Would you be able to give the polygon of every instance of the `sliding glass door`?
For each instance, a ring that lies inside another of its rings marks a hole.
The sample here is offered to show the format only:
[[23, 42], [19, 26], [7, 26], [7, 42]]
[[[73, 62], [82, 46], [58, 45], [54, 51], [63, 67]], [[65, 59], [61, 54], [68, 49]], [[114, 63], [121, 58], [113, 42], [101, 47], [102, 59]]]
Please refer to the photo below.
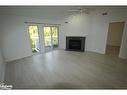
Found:
[[53, 49], [58, 47], [58, 27], [52, 26], [47, 26], [45, 27], [44, 28], [44, 41], [45, 51], [49, 51]]
[[45, 52], [49, 51], [58, 47], [58, 42], [59, 44], [58, 40], [59, 42], [58, 38], [59, 40], [58, 36], [59, 38], [58, 33], [58, 27], [56, 26], [48, 26], [34, 25], [29, 25], [28, 28], [29, 35], [31, 48], [32, 49], [32, 53], [44, 52], [45, 50]]
[[53, 48], [59, 47], [58, 46], [58, 27], [54, 27], [50, 28], [52, 29], [52, 34], [51, 32], [52, 36], [52, 44]]
[[34, 53], [40, 52], [40, 44], [39, 35], [38, 26], [34, 25], [33, 26], [29, 26], [28, 32], [29, 31], [30, 42], [32, 50], [33, 54]]

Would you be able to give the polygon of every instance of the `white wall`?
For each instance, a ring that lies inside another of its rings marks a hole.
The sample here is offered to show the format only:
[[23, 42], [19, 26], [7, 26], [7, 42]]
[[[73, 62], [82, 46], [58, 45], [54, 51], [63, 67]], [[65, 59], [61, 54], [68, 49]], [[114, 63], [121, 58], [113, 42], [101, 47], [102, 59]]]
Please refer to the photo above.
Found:
[[3, 57], [0, 49], [0, 82], [3, 82], [4, 80], [5, 67], [5, 64], [3, 60]]
[[64, 38], [60, 41], [62, 41], [61, 43], [63, 44], [62, 47], [65, 48], [65, 37], [69, 35], [76, 36], [86, 36], [86, 45], [85, 47], [87, 51], [92, 51], [100, 53], [104, 53], [105, 52], [105, 48], [106, 36], [105, 36], [107, 32], [108, 28], [107, 30], [108, 24], [107, 17], [102, 16], [98, 11], [96, 11], [90, 14], [83, 14], [85, 15], [77, 14], [76, 16], [76, 14], [69, 17], [67, 17], [69, 18], [64, 20], [69, 22], [67, 23], [69, 24], [65, 24], [62, 26], [62, 30], [61, 30], [64, 36], [63, 36]]
[[[92, 23], [94, 24], [92, 29], [94, 30], [91, 32], [94, 32], [94, 33], [91, 34], [93, 35], [91, 38], [95, 43], [91, 45], [95, 45], [92, 47], [92, 50], [97, 51], [95, 52], [105, 53], [105, 51], [107, 39], [109, 24], [109, 23], [114, 22], [125, 22], [127, 20], [126, 16], [127, 18], [127, 10], [126, 8], [124, 9], [104, 9], [96, 10], [93, 14], [93, 21]], [[104, 15], [100, 15], [104, 12], [108, 12], [108, 15], [102, 16]], [[96, 31], [96, 34], [95, 32], [94, 31]]]
[[[66, 41], [65, 37], [68, 36], [86, 36], [86, 50], [88, 51], [92, 51], [104, 54], [105, 52], [109, 24], [111, 22], [117, 22], [126, 21], [127, 19], [127, 9], [98, 9], [88, 14], [76, 14], [68, 16], [63, 19], [59, 20], [61, 21], [54, 20], [40, 19], [27, 17], [19, 16], [7, 15], [3, 15], [3, 35], [2, 33], [3, 40], [2, 45], [5, 61], [9, 61], [21, 58], [28, 56], [31, 56], [32, 54], [29, 41], [27, 30], [27, 25], [23, 22], [30, 21], [40, 22], [55, 23], [61, 23], [59, 37], [60, 35], [60, 42], [59, 40], [60, 46], [60, 48], [65, 48], [65, 41]], [[103, 16], [102, 13], [104, 12], [108, 12], [108, 15]], [[63, 23], [68, 20], [68, 24]]]
[[[82, 36], [86, 35], [87, 40], [86, 41], [86, 49], [87, 51], [91, 51], [100, 53], [104, 54], [105, 52], [106, 45], [107, 39], [108, 30], [109, 26], [109, 23], [114, 22], [119, 22], [126, 21], [127, 19], [127, 9], [125, 8], [107, 8], [103, 9], [97, 9], [89, 14], [85, 14], [81, 16], [82, 15], [76, 15], [76, 14], [72, 16], [73, 15], [68, 16], [68, 18], [63, 20], [63, 22], [67, 21], [70, 23], [66, 24], [63, 24], [61, 27], [61, 48], [65, 48], [65, 37], [69, 35], [80, 36], [80, 35]], [[107, 14], [109, 15], [103, 15], [101, 14], [105, 12], [109, 13]]]
[[28, 56], [32, 55], [31, 54], [29, 43], [29, 41], [27, 37], [27, 27], [24, 23], [24, 20], [21, 18], [10, 16], [4, 16], [3, 27], [3, 29], [2, 40], [3, 38], [2, 45], [4, 55], [5, 61], [9, 61], [21, 58]]
[[[3, 29], [2, 40], [3, 38], [2, 45], [3, 51], [5, 59], [5, 61], [10, 61], [18, 59], [29, 56], [33, 55], [32, 54], [32, 53], [30, 45], [28, 31], [27, 32], [28, 27], [27, 26], [28, 24], [23, 23], [29, 21], [35, 22], [54, 23], [54, 21], [41, 19], [32, 18], [19, 16], [7, 15], [9, 16], [5, 15], [3, 17]], [[44, 30], [39, 30], [42, 31]]]
[[[90, 15], [86, 14], [74, 14], [66, 18], [61, 22], [63, 22], [62, 26], [61, 24], [60, 31], [61, 31], [60, 38], [61, 38], [60, 41], [60, 48], [64, 48], [65, 50], [66, 46], [66, 36], [86, 36], [86, 40], [88, 40], [88, 34], [91, 28], [89, 27], [91, 27], [90, 24], [91, 20], [90, 22]], [[86, 49], [89, 49], [87, 44], [89, 44], [87, 42], [89, 41], [86, 41]], [[67, 21], [69, 23], [64, 23], [65, 22]]]
[[92, 51], [104, 54], [105, 52], [105, 45], [107, 37], [106, 37], [108, 29], [108, 19], [107, 21], [108, 17], [107, 16], [103, 16], [102, 14], [103, 10], [96, 10], [95, 12], [91, 13], [92, 17], [91, 20], [92, 18], [91, 25], [91, 30], [89, 34], [90, 43], [89, 41], [90, 45], [89, 46], [90, 51]]
[[[1, 24], [3, 23], [0, 23], [0, 82], [3, 82], [4, 80], [5, 67], [5, 63], [3, 57], [1, 44], [2, 40], [2, 34], [1, 36], [2, 32], [2, 25]], [[3, 21], [1, 19], [0, 17], [0, 21]]]

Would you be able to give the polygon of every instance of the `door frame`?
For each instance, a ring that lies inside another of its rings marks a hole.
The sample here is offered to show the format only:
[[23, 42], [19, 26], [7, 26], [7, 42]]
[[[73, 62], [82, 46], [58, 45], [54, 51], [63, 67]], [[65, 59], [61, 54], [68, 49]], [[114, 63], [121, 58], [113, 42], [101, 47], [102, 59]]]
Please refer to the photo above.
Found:
[[[57, 27], [58, 31], [58, 49], [59, 47], [59, 26], [55, 25], [50, 25], [36, 24], [28, 24], [26, 25], [27, 29], [27, 32], [29, 45], [30, 47], [29, 46], [31, 54], [32, 55], [40, 54], [45, 52], [44, 39], [44, 27]], [[37, 26], [38, 30], [39, 40], [40, 47], [40, 51], [35, 53], [32, 52], [32, 50], [30, 38], [29, 31], [29, 26]]]
[[[110, 23], [112, 23], [123, 22], [124, 24], [122, 36], [121, 41], [122, 44], [123, 35], [124, 33], [125, 22], [126, 23], [125, 21], [115, 21], [113, 22], [109, 22], [108, 24], [108, 28], [106, 40], [105, 51], [105, 55], [106, 53], [107, 45], [108, 35], [109, 31], [109, 27]], [[119, 56], [121, 49], [121, 45], [122, 45], [121, 43], [120, 46], [118, 57], [119, 57]]]

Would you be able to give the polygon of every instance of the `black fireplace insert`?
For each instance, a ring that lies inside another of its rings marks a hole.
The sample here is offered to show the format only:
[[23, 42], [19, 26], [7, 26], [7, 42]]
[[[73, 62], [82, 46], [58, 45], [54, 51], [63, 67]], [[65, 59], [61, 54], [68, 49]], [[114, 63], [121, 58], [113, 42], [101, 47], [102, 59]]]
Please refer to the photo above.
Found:
[[66, 50], [79, 51], [84, 51], [85, 49], [85, 37], [73, 36], [67, 36], [66, 39]]

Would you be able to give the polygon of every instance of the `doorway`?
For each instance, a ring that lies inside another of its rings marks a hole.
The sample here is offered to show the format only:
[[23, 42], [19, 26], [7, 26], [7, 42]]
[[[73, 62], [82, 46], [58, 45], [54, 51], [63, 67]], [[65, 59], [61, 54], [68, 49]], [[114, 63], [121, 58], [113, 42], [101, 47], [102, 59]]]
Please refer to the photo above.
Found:
[[108, 34], [107, 41], [106, 50], [106, 54], [111, 55], [113, 55], [118, 56], [119, 54], [121, 43], [123, 32], [124, 26], [124, 22], [112, 22], [114, 23], [110, 23], [109, 26]]
[[59, 39], [58, 41], [59, 37], [58, 34], [59, 36], [58, 27], [54, 26], [45, 26], [44, 29], [44, 43], [45, 51], [47, 52], [48, 51], [52, 51], [50, 50], [54, 49], [58, 47]]

